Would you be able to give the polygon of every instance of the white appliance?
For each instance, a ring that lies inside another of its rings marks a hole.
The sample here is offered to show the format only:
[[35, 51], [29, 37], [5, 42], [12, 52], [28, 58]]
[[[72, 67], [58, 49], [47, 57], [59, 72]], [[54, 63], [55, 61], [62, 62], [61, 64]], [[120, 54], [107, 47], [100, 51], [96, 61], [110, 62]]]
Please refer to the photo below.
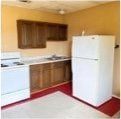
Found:
[[112, 91], [113, 65], [114, 50], [115, 38], [114, 36], [98, 35], [94, 35], [92, 36], [75, 36], [73, 37], [72, 48], [72, 63], [73, 83], [73, 96], [74, 96], [94, 106], [99, 106], [110, 99], [111, 99], [112, 95]]
[[29, 81], [30, 83], [29, 72], [29, 67], [28, 65], [24, 65], [20, 60], [20, 53], [16, 52], [5, 52], [7, 53], [2, 53], [1, 56], [1, 64], [2, 62], [1, 67], [1, 106], [4, 106], [18, 101], [23, 100], [30, 97], [30, 85]]

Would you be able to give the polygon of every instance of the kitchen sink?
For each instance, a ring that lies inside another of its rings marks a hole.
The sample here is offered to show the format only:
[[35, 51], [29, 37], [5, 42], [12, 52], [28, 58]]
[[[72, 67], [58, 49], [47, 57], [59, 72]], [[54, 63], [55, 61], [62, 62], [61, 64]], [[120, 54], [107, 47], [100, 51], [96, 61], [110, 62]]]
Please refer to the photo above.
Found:
[[25, 64], [37, 63], [44, 62], [53, 61], [62, 60], [70, 57], [62, 56], [53, 55], [45, 58], [34, 59], [23, 61]]
[[67, 58], [64, 56], [56, 56], [54, 55], [45, 59], [50, 60], [59, 60]]

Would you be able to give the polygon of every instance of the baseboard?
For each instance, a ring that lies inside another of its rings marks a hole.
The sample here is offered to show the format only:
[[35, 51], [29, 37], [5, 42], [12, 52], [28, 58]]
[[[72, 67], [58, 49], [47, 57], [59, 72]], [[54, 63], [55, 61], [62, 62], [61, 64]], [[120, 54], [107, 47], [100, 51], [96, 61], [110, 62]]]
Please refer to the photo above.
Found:
[[116, 95], [111, 95], [114, 97], [120, 99], [120, 97]]
[[70, 83], [72, 81], [68, 81], [58, 84], [52, 86], [47, 88], [41, 89], [36, 90], [31, 92], [31, 95], [34, 94], [38, 93], [45, 90], [57, 87], [58, 86], [59, 86]]

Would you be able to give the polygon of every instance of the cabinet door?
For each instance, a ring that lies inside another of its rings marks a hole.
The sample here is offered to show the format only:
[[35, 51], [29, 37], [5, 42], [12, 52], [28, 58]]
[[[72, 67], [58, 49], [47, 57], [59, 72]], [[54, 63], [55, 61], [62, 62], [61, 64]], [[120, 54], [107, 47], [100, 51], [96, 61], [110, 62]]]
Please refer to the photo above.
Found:
[[31, 92], [38, 91], [40, 90], [51, 86], [51, 63], [45, 63], [47, 64], [43, 64], [31, 65], [30, 68], [30, 80], [31, 88]]
[[51, 70], [44, 70], [40, 72], [41, 77], [40, 78], [40, 87], [41, 89], [46, 88], [51, 86]]
[[65, 61], [65, 74], [66, 76], [65, 81], [71, 81], [72, 79], [71, 64], [71, 61], [69, 60], [67, 61]]
[[59, 35], [59, 39], [58, 40], [62, 41], [67, 40], [67, 25], [59, 25], [59, 29], [58, 33]]
[[45, 48], [46, 46], [46, 38], [47, 40], [46, 31], [46, 24], [42, 23], [36, 23], [35, 26], [35, 32], [34, 30], [36, 39], [34, 41], [34, 47], [38, 48], [42, 47], [40, 48]]
[[64, 62], [55, 62], [54, 64], [53, 62], [52, 76], [52, 85], [57, 85], [55, 84], [63, 83], [65, 80], [65, 67]]
[[58, 40], [58, 25], [54, 24], [48, 24], [47, 30], [48, 32], [47, 33], [48, 35], [47, 40], [50, 41], [54, 41]]
[[38, 70], [30, 70], [30, 88], [31, 92], [32, 92], [36, 91], [40, 89], [40, 71]]
[[40, 67], [41, 73], [40, 76], [41, 74], [40, 83], [41, 89], [46, 88], [51, 86], [51, 63], [44, 63], [46, 64], [41, 64], [39, 65], [41, 68]]
[[18, 47], [20, 48], [24, 48], [22, 49], [27, 48], [32, 48], [33, 46], [33, 41], [34, 37], [33, 30], [33, 23], [32, 22], [24, 21], [19, 21], [17, 22], [18, 32]]

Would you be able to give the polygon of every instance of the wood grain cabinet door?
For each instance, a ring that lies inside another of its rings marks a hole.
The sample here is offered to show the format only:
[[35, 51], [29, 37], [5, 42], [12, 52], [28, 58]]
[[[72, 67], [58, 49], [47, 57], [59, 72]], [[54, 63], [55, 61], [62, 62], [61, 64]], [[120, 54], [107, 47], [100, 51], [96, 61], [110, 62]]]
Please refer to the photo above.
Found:
[[30, 68], [30, 83], [31, 87], [29, 88], [31, 88], [31, 92], [35, 92], [40, 90], [51, 86], [51, 63], [47, 63], [45, 64], [41, 64], [31, 65]]
[[58, 39], [58, 25], [56, 24], [48, 24], [47, 27], [47, 37], [48, 35], [47, 40], [50, 41], [57, 41]]
[[47, 27], [48, 31], [47, 34], [48, 32], [48, 36], [47, 40], [50, 41], [63, 41], [67, 40], [67, 25], [63, 24], [48, 24], [48, 29]]
[[40, 85], [41, 89], [47, 88], [51, 86], [51, 70], [43, 70], [43, 72], [42, 70], [40, 74], [41, 76], [40, 81]]
[[71, 81], [72, 80], [72, 76], [71, 65], [71, 60], [67, 60], [69, 61], [65, 61], [65, 70], [66, 76], [65, 81]]
[[65, 80], [65, 75], [66, 77], [65, 72], [65, 67], [64, 62], [55, 62], [54, 64], [53, 62], [52, 76], [52, 85], [57, 85], [55, 84], [63, 83]]
[[26, 48], [30, 48], [31, 47], [32, 49], [33, 45], [33, 41], [34, 37], [33, 30], [33, 23], [32, 22], [24, 21], [19, 21], [17, 22], [18, 32], [18, 47], [20, 48], [24, 48], [22, 49]]
[[30, 70], [30, 88], [31, 92], [32, 92], [36, 91], [40, 89], [40, 71], [38, 70]]
[[67, 40], [67, 25], [59, 25], [58, 31], [59, 35], [58, 38], [60, 41], [64, 41]]
[[35, 34], [34, 32], [35, 36], [34, 45], [36, 48], [45, 48], [46, 46], [46, 38], [47, 40], [46, 31], [46, 24], [42, 23], [35, 23], [35, 32], [34, 30]]
[[51, 63], [44, 63], [46, 64], [41, 64], [38, 66], [42, 68], [39, 69], [41, 70], [41, 74], [39, 75], [41, 75], [40, 79], [40, 83], [41, 89], [46, 88], [51, 86]]

